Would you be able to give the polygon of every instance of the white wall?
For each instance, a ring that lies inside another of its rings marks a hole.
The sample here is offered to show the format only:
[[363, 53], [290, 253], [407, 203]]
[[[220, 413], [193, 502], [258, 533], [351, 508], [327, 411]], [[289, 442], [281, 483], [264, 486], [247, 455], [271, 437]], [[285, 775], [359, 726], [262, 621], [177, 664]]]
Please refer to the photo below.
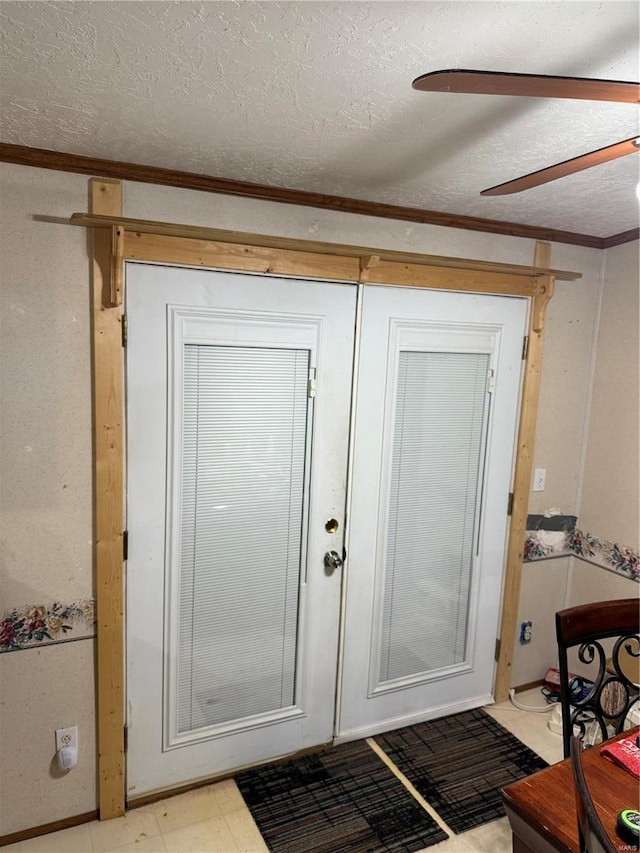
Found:
[[[83, 177], [2, 165], [0, 177], [0, 619], [10, 608], [81, 600], [93, 595], [90, 357], [88, 259], [84, 229], [32, 221], [35, 214], [66, 216], [73, 210], [87, 208], [87, 181]], [[95, 809], [95, 724], [93, 670], [94, 640], [83, 641], [0, 654], [0, 835]], [[63, 777], [52, 763], [55, 752], [54, 729], [75, 724], [79, 725], [80, 765]]]
[[637, 550], [640, 546], [640, 467], [639, 463], [640, 375], [640, 343], [639, 338], [640, 282], [638, 242], [620, 245], [607, 251], [596, 350], [596, 354], [580, 510], [580, 524], [583, 529]]
[[[598, 321], [598, 329], [588, 421], [587, 440], [584, 447], [583, 484], [580, 494], [579, 521], [581, 528], [599, 538], [615, 542], [637, 552], [640, 547], [640, 281], [638, 242], [607, 249]], [[573, 560], [568, 582], [567, 606], [618, 598], [638, 597], [640, 588], [636, 581], [605, 571], [579, 560]]]
[[[88, 596], [92, 588], [89, 271], [84, 229], [35, 221], [33, 215], [64, 217], [87, 208], [87, 179], [81, 176], [0, 164], [0, 229], [2, 401], [0, 467], [2, 523], [1, 539], [0, 598], [2, 610], [58, 600], [71, 601]], [[0, 835], [95, 809], [93, 640], [0, 654]], [[505, 262], [532, 263], [534, 241], [310, 209], [127, 182], [124, 187], [124, 215], [261, 233]], [[569, 514], [577, 509], [582, 444], [590, 374], [590, 356], [596, 311], [602, 254], [596, 250], [554, 244], [551, 264], [584, 273], [582, 281], [559, 284], [550, 308], [534, 464], [547, 468], [547, 490], [532, 501], [532, 510], [557, 505]], [[566, 571], [526, 568], [538, 596], [526, 616], [540, 621], [564, 594]], [[56, 726], [80, 725], [81, 757], [80, 766], [61, 779], [51, 770]], [[539, 647], [534, 639], [529, 655]]]

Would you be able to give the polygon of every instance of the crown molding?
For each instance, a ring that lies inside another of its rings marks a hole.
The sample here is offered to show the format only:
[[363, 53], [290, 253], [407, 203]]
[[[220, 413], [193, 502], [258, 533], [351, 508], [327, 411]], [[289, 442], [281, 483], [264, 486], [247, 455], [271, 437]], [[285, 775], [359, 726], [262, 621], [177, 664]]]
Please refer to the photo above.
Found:
[[636, 240], [640, 239], [640, 228], [636, 228], [621, 233], [612, 235], [607, 238], [602, 238], [602, 248], [606, 249]]
[[84, 174], [99, 177], [134, 181], [257, 199], [438, 226], [569, 244], [601, 249], [638, 239], [638, 230], [625, 232], [605, 238], [567, 231], [435, 211], [258, 184], [159, 167], [91, 157], [0, 142], [0, 161], [40, 168]]

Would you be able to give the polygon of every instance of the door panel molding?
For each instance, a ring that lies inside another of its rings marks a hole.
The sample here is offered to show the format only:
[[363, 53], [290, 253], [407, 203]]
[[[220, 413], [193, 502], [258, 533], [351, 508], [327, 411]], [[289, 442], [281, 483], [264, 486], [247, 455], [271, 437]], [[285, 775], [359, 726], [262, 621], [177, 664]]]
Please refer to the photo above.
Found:
[[[123, 555], [121, 547], [125, 495], [120, 487], [124, 476], [123, 414], [124, 410], [124, 341], [121, 308], [113, 309], [111, 298], [116, 276], [110, 228], [122, 222], [122, 193], [120, 180], [91, 178], [88, 183], [93, 221], [84, 214], [74, 223], [89, 228], [93, 236], [92, 296], [93, 424], [96, 599], [98, 616], [97, 695], [99, 817], [103, 820], [121, 816], [125, 810], [124, 753], [125, 708], [124, 703]], [[510, 682], [517, 615], [542, 358], [545, 314], [556, 280], [580, 279], [580, 274], [550, 269], [550, 244], [537, 241], [532, 268], [429, 256], [430, 270], [415, 264], [417, 256], [403, 261], [412, 269], [412, 280], [404, 285], [473, 292], [510, 293], [527, 296], [531, 302], [529, 333], [514, 480], [514, 508], [510, 525], [494, 696], [497, 702], [507, 698]], [[344, 258], [333, 248], [317, 253], [307, 241], [288, 240], [274, 247], [273, 238], [260, 246], [251, 235], [237, 235], [235, 244], [209, 233], [173, 236], [165, 231], [155, 234], [125, 227], [125, 246], [119, 261], [133, 259], [262, 273], [308, 276], [321, 280], [364, 281], [367, 276], [366, 261], [374, 254], [383, 258], [385, 251], [358, 252], [358, 247], [348, 247], [351, 256]], [[378, 284], [396, 284], [395, 269], [381, 261]], [[477, 271], [493, 273], [472, 282], [464, 272], [470, 266]], [[105, 517], [104, 529], [97, 520]]]
[[[276, 311], [233, 310], [169, 304], [167, 308], [167, 447], [167, 489], [166, 548], [170, 565], [177, 566], [180, 562], [181, 531], [180, 527], [182, 498], [180, 490], [182, 459], [179, 451], [183, 445], [182, 425], [184, 409], [183, 365], [180, 358], [184, 346], [210, 345], [298, 351], [302, 348], [308, 352], [311, 369], [315, 370], [324, 330], [324, 319], [311, 317], [307, 319]], [[179, 647], [179, 582], [173, 573], [168, 573], [165, 582], [165, 639], [163, 697], [164, 708], [163, 751], [226, 736], [231, 733], [260, 728], [304, 716], [307, 700], [304, 694], [304, 680], [297, 677], [297, 704], [225, 722], [212, 724], [183, 733], [179, 732], [177, 703], [178, 689], [178, 664], [175, 653]], [[308, 533], [306, 525], [302, 531], [302, 564], [300, 568], [303, 583], [307, 573], [305, 544]], [[296, 657], [296, 672], [305, 673], [305, 647], [301, 644]], [[308, 516], [309, 500], [307, 483], [302, 498], [304, 518]], [[305, 456], [305, 471], [308, 479], [310, 463], [309, 434]], [[298, 624], [303, 625], [304, 609], [298, 615]], [[308, 411], [309, 420], [314, 412]], [[309, 399], [308, 410], [313, 407]], [[304, 604], [304, 589], [301, 594]]]
[[[478, 323], [425, 321], [391, 318], [389, 325], [389, 354], [387, 365], [383, 436], [393, 435], [395, 410], [392, 402], [396, 400], [400, 351], [486, 354], [491, 364], [491, 356], [498, 351], [501, 338], [501, 328], [495, 325]], [[388, 534], [388, 504], [381, 501], [378, 509], [375, 578], [369, 682], [367, 695], [371, 698], [472, 671], [475, 648], [475, 606], [478, 590], [473, 586], [470, 595], [470, 617], [465, 660], [433, 670], [384, 681], [379, 680], [385, 576], [382, 566], [387, 549], [386, 538]], [[390, 489], [392, 441], [384, 442], [380, 481], [376, 490], [379, 495], [387, 496]], [[480, 455], [484, 458], [490, 407], [488, 403], [483, 418], [483, 434]], [[479, 530], [474, 532], [474, 543], [479, 538]], [[424, 343], [426, 333], [429, 337], [429, 346]]]

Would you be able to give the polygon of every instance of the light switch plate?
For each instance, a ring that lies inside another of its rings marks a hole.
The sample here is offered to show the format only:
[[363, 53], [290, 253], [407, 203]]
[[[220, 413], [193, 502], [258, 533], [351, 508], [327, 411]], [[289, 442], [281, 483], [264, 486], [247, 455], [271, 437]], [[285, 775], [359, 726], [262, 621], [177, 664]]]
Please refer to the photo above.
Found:
[[546, 469], [541, 468], [539, 469], [535, 469], [534, 473], [533, 484], [533, 491], [536, 492], [543, 491], [545, 487]]

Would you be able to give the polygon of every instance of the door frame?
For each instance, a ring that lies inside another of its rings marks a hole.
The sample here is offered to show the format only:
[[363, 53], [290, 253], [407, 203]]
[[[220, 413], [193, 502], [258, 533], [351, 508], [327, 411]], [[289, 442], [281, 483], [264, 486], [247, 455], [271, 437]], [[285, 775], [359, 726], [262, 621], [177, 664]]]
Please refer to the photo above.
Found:
[[126, 343], [126, 318], [122, 313], [125, 259], [325, 280], [415, 287], [527, 297], [530, 303], [528, 336], [523, 343], [523, 377], [507, 551], [502, 598], [500, 632], [497, 639], [494, 696], [498, 702], [508, 695], [513, 657], [543, 349], [544, 318], [556, 279], [572, 281], [581, 277], [579, 273], [550, 269], [550, 243], [536, 242], [532, 267], [300, 240], [123, 218], [122, 213], [122, 183], [118, 180], [91, 178], [89, 182], [90, 214], [75, 213], [68, 222], [91, 229], [92, 362], [94, 518], [97, 631], [97, 720], [98, 800], [100, 820], [116, 818], [125, 812], [125, 692], [124, 565], [126, 558], [125, 504], [124, 379], [124, 347]]

